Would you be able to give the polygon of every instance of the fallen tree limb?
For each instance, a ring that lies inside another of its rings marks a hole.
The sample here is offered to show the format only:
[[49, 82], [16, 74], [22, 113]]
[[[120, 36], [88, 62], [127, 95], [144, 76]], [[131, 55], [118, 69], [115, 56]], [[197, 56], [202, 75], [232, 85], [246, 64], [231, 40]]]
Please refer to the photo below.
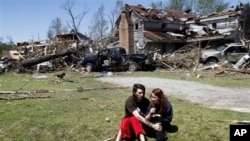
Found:
[[30, 91], [0, 91], [0, 94], [30, 94], [32, 92]]
[[102, 141], [111, 141], [115, 139], [115, 137], [113, 137], [109, 138]]
[[250, 74], [250, 70], [244, 70], [230, 69], [226, 69], [226, 71], [235, 72], [247, 74]]
[[250, 121], [242, 120], [244, 121], [234, 120], [215, 120], [218, 122], [229, 122], [239, 124], [249, 124], [250, 126]]
[[0, 94], [25, 94], [38, 93], [50, 93], [54, 91], [45, 90], [41, 89], [40, 90], [30, 91], [0, 91]]
[[0, 97], [0, 100], [9, 101], [19, 100], [30, 99], [40, 99], [51, 98], [51, 96], [47, 96], [43, 97], [37, 96], [36, 97], [32, 96], [31, 97], [27, 97], [13, 98], [4, 98]]
[[111, 90], [124, 89], [128, 88], [129, 87], [120, 86], [118, 87], [109, 87], [95, 88], [83, 88], [81, 87], [76, 90], [81, 91], [85, 91], [98, 90], [104, 90], [102, 89], [107, 90]]

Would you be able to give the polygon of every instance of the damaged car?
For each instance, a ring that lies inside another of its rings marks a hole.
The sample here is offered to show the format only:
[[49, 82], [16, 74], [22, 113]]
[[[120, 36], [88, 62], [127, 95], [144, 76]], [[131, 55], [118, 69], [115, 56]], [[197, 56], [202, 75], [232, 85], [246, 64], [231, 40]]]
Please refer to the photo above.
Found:
[[0, 61], [0, 74], [4, 74], [5, 72], [7, 62], [5, 61]]
[[200, 62], [203, 63], [208, 64], [212, 64], [217, 63], [223, 61], [227, 61], [231, 63], [235, 63], [239, 60], [245, 55], [248, 53], [248, 49], [243, 46], [242, 44], [238, 43], [228, 43], [230, 44], [221, 45], [217, 47], [209, 49], [205, 49], [201, 51], [201, 53]]

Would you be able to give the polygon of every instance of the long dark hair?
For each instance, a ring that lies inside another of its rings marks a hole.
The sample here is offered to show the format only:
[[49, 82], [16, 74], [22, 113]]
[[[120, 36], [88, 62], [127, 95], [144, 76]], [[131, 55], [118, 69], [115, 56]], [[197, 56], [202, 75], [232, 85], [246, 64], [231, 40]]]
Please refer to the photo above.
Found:
[[[160, 88], [157, 88], [153, 89], [151, 94], [150, 97], [152, 96], [152, 93], [156, 95], [159, 99], [160, 103], [159, 102], [159, 106], [160, 110], [159, 108], [159, 113], [162, 114], [165, 112], [166, 112], [167, 107], [168, 99], [164, 94], [162, 90]], [[155, 107], [155, 105], [151, 100], [150, 105], [153, 107]]]

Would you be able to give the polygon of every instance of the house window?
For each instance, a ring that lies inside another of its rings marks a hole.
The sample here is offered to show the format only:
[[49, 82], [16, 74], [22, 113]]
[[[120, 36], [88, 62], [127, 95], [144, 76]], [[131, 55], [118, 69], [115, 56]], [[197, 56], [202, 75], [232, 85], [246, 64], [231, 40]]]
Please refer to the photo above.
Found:
[[166, 23], [162, 23], [162, 27], [160, 28], [165, 29], [166, 27]]
[[135, 23], [135, 30], [138, 30], [139, 26], [138, 23]]
[[212, 23], [212, 26], [215, 30], [217, 27], [217, 23]]
[[240, 20], [239, 26], [239, 30], [243, 31], [244, 29], [244, 20]]

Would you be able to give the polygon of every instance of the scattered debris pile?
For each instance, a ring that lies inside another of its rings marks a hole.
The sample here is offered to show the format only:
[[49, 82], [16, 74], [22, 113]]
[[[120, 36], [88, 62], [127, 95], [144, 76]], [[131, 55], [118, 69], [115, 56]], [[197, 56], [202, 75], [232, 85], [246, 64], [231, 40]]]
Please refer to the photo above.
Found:
[[83, 59], [88, 51], [90, 45], [91, 47], [91, 40], [89, 39], [84, 40], [75, 37], [75, 34], [68, 34], [64, 35], [59, 35], [55, 40], [37, 41], [19, 43], [15, 46], [14, 46], [12, 50], [8, 51], [3, 51], [3, 56], [2, 60], [4, 61], [4, 71], [7, 72], [15, 71], [18, 72], [34, 72], [32, 71], [46, 72], [50, 70], [61, 70], [70, 69], [78, 67], [78, 62]]
[[[204, 64], [200, 63], [201, 48], [197, 45], [195, 44], [191, 44], [186, 46], [185, 46], [171, 53], [161, 55], [155, 51], [154, 55], [154, 59], [159, 67], [166, 69], [175, 70], [182, 69], [198, 71], [215, 70], [219, 71], [215, 73], [219, 74], [223, 72], [229, 72], [227, 71], [241, 73], [250, 74], [250, 53], [245, 54], [239, 61], [234, 64], [231, 63], [227, 61], [215, 63], [216, 64]], [[248, 46], [247, 44], [246, 47]]]
[[157, 65], [162, 67], [163, 68], [168, 68], [172, 70], [177, 69], [187, 69], [195, 67], [199, 62], [198, 63], [199, 57], [199, 48], [192, 44], [183, 47], [171, 53], [162, 55], [158, 54], [155, 54], [156, 58]]

